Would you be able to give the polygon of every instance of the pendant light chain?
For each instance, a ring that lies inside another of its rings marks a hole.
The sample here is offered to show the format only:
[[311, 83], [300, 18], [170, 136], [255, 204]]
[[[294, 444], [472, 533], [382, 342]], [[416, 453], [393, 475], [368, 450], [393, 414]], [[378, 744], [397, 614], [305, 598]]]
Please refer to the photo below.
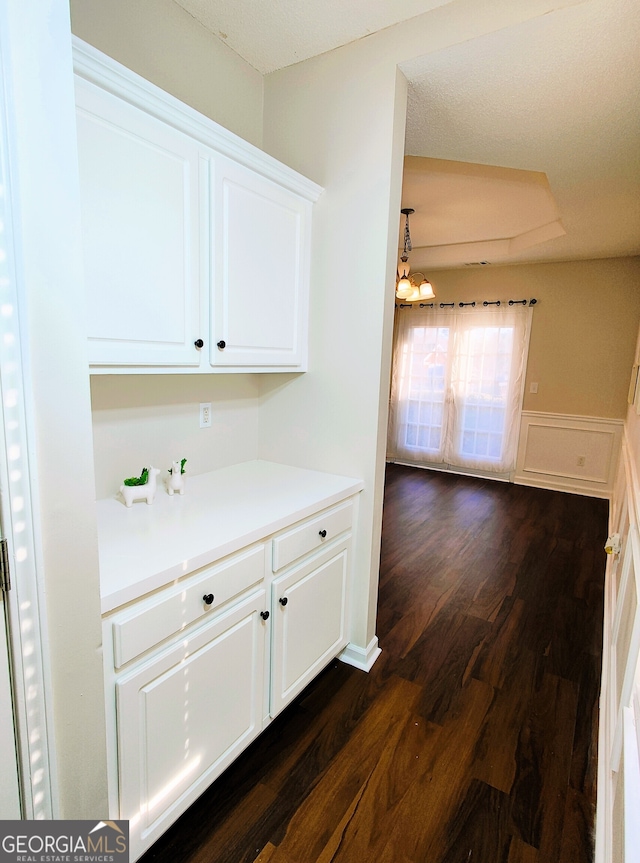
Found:
[[405, 219], [406, 218], [404, 234], [404, 253], [406, 254], [411, 251], [412, 251], [412, 247], [410, 234], [409, 223], [409, 213], [406, 213]]

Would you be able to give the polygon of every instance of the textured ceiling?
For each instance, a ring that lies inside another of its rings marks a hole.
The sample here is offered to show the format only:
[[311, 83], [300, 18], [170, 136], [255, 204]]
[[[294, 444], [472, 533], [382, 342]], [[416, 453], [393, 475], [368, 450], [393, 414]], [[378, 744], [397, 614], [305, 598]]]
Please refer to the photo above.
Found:
[[[408, 154], [545, 172], [566, 234], [493, 261], [563, 260], [640, 254], [640, 16], [637, 0], [592, 0], [421, 58], [402, 68], [411, 80], [405, 150]], [[426, 196], [412, 203], [406, 187], [402, 205], [427, 210], [441, 206]], [[414, 246], [432, 246], [430, 231], [420, 232], [417, 218]], [[411, 265], [421, 265], [418, 254]]]
[[346, 44], [385, 28], [451, 2], [450, 0], [332, 0], [217, 0], [174, 0], [183, 8], [260, 72], [265, 74], [296, 63]]
[[[566, 232], [538, 233], [535, 244], [497, 243], [518, 235], [517, 225], [503, 227], [506, 237], [493, 237], [492, 262], [581, 259], [640, 254], [640, 15], [638, 0], [581, 0], [556, 11], [551, 0], [549, 11], [539, 17], [401, 64], [410, 85], [405, 152], [417, 156], [544, 173], [557, 208], [557, 218]], [[327, 51], [456, 0], [263, 0], [174, 0], [263, 74]], [[494, 205], [471, 185], [464, 190], [457, 180], [447, 192], [441, 184], [419, 194], [405, 187], [402, 205], [416, 208], [411, 234], [416, 247], [460, 244], [460, 256], [449, 251], [446, 266], [463, 265], [473, 251], [476, 260], [483, 254], [480, 248], [463, 247], [461, 224], [450, 215], [468, 209], [463, 223], [470, 228], [467, 243], [475, 243], [487, 223], [486, 214]], [[422, 265], [418, 248], [412, 257], [412, 266]], [[475, 212], [479, 223], [470, 226], [471, 213]]]

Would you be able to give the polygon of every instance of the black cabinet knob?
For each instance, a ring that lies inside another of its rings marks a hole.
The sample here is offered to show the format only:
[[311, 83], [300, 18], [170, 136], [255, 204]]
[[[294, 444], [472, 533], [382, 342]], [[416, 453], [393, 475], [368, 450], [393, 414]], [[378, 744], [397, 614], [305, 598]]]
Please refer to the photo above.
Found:
[[204, 341], [203, 340], [199, 338], [200, 339], [195, 340], [194, 344], [197, 349], [201, 349], [204, 345]]
[[266, 621], [269, 617], [270, 615], [269, 611], [261, 611], [260, 614], [261, 618]]
[[223, 350], [226, 346], [226, 342], [223, 340], [221, 340], [217, 342], [217, 347], [221, 350]]
[[320, 537], [324, 538], [327, 536], [327, 532], [324, 528], [323, 530], [320, 530], [319, 533]]
[[285, 596], [286, 597], [282, 597], [279, 599], [279, 603], [283, 606], [286, 606], [288, 602], [288, 598]]
[[214, 599], [214, 595], [210, 593], [211, 594], [206, 594], [203, 596], [203, 600], [205, 604], [210, 605], [213, 603]]

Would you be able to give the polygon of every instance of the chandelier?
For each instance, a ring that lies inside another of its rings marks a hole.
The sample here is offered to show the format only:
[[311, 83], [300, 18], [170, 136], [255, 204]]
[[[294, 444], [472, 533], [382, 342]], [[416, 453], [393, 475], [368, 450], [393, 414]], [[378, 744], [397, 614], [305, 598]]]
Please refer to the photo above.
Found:
[[412, 249], [409, 225], [409, 216], [416, 211], [410, 208], [402, 208], [401, 213], [405, 216], [404, 243], [397, 274], [396, 293], [396, 298], [411, 302], [433, 299], [435, 295], [432, 286], [424, 274], [418, 272], [411, 274], [408, 259], [409, 253]]

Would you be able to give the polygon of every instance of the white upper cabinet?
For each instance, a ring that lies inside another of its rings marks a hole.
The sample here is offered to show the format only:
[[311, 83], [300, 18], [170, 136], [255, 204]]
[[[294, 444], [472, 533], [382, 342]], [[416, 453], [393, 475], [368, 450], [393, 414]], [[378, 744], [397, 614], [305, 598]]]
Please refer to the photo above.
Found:
[[211, 172], [213, 232], [211, 271], [214, 275], [214, 288], [212, 292], [210, 361], [213, 366], [269, 366], [302, 367], [306, 360], [309, 228], [311, 219], [311, 204], [288, 190], [227, 158], [221, 156], [216, 158]]
[[74, 48], [80, 183], [90, 366], [93, 373], [152, 372], [241, 372], [306, 370], [312, 204], [322, 192], [321, 188], [76, 38]]
[[77, 81], [76, 93], [79, 166], [90, 363], [148, 365], [166, 364], [198, 366], [200, 356], [194, 345], [200, 320], [199, 285], [199, 149], [188, 137], [87, 82]]

